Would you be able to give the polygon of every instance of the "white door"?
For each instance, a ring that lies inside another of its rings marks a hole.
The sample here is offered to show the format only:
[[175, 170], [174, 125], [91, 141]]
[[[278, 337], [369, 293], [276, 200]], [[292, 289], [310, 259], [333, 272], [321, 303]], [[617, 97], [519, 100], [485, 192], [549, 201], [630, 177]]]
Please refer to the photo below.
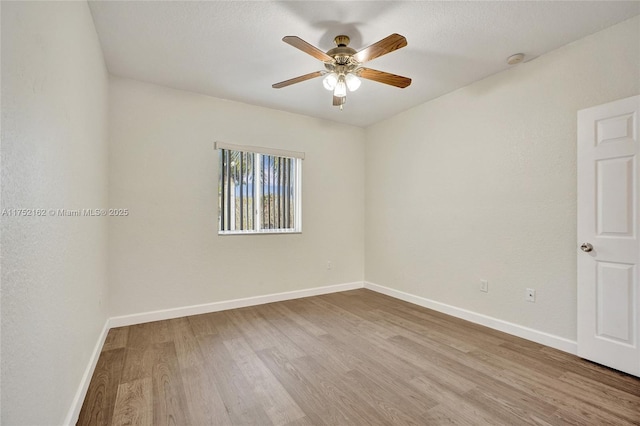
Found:
[[640, 290], [639, 286], [640, 248], [638, 233], [640, 202], [638, 167], [638, 156], [640, 152], [639, 134], [640, 95], [578, 111], [578, 205], [578, 262], [578, 355], [582, 357], [640, 377]]

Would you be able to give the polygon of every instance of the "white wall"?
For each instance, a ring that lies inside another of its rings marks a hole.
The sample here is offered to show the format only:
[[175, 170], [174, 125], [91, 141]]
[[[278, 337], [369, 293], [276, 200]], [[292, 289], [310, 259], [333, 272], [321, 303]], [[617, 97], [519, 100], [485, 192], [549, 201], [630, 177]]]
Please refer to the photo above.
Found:
[[[356, 281], [366, 280], [574, 340], [576, 334], [575, 216], [575, 133], [576, 110], [640, 92], [640, 18], [635, 18], [539, 58], [418, 107], [366, 130], [114, 77], [109, 82], [87, 4], [80, 2], [2, 3], [2, 208], [75, 209], [105, 207], [129, 208], [130, 216], [122, 218], [1, 217], [2, 287], [1, 420], [3, 424], [57, 424], [63, 422], [107, 315], [115, 316]], [[217, 153], [213, 149], [214, 140], [305, 151], [303, 190], [304, 232], [298, 235], [218, 236], [216, 232]], [[537, 304], [523, 302], [525, 286], [538, 290]], [[478, 280], [489, 279], [489, 294], [478, 292]]]
[[[107, 206], [107, 111], [108, 79], [100, 47], [87, 4], [83, 2], [2, 2], [2, 170], [2, 209], [28, 208], [57, 209], [99, 208]], [[2, 343], [1, 366], [2, 406], [1, 424], [9, 425], [55, 425], [63, 422], [106, 320], [107, 219], [82, 217], [1, 217], [2, 295]]]
[[[114, 77], [110, 83], [110, 206], [130, 209], [129, 217], [110, 219], [110, 314], [116, 316], [358, 281], [364, 277], [364, 130], [358, 128]], [[214, 149], [215, 140], [306, 152], [303, 164], [303, 233], [294, 235], [217, 236], [217, 195], [218, 153]], [[326, 270], [327, 260], [333, 261], [333, 270]]]
[[[576, 334], [576, 112], [580, 109], [640, 93], [640, 18], [636, 17], [538, 58], [417, 107], [367, 129], [366, 170], [366, 210], [365, 268], [367, 281], [573, 340]], [[535, 304], [523, 301], [526, 286], [538, 290]], [[479, 293], [479, 279], [489, 280], [489, 293]]]

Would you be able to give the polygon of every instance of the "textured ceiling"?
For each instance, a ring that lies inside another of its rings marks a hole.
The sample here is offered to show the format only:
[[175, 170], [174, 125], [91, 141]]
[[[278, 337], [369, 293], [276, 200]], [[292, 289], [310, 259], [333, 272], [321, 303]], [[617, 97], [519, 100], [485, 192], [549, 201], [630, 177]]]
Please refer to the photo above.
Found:
[[[507, 68], [506, 57], [524, 51], [528, 60], [640, 13], [640, 2], [543, 2], [380, 2], [343, 1], [339, 2], [289, 1], [285, 2], [207, 1], [194, 2], [124, 1], [91, 1], [90, 6], [109, 70], [112, 74], [222, 98], [360, 126], [367, 126]], [[325, 51], [333, 47], [333, 36], [346, 33], [351, 39], [351, 47], [359, 50], [395, 32], [404, 35], [409, 46], [367, 63], [369, 67], [413, 78], [411, 86], [401, 89], [365, 80], [358, 91], [349, 94], [343, 111], [333, 107], [331, 93], [323, 89], [320, 77], [278, 90], [270, 87], [274, 83], [324, 68], [320, 61], [280, 41], [284, 35], [296, 35]]]

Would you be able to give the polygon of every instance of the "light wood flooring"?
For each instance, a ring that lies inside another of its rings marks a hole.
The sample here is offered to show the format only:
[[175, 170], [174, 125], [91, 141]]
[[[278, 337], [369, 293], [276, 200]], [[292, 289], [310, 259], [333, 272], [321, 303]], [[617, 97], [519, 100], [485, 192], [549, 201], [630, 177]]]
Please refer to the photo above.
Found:
[[640, 379], [580, 359], [569, 354], [363, 289], [352, 291], [113, 329], [109, 331], [77, 423], [83, 425], [375, 425], [379, 424], [534, 425], [617, 425], [640, 424]]

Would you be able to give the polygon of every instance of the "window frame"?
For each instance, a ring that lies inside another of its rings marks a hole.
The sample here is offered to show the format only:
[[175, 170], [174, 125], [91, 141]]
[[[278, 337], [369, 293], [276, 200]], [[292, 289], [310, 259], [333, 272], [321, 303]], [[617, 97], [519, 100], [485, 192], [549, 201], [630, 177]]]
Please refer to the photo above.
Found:
[[[254, 200], [253, 211], [253, 222], [255, 229], [247, 230], [222, 230], [222, 216], [221, 211], [223, 207], [220, 190], [220, 183], [223, 176], [223, 170], [219, 169], [217, 175], [218, 185], [218, 235], [262, 235], [285, 234], [302, 234], [302, 162], [306, 154], [300, 152], [254, 146], [230, 144], [216, 141], [214, 147], [219, 151], [217, 164], [220, 169], [221, 161], [222, 150], [236, 151], [253, 154], [253, 196]], [[293, 208], [294, 228], [269, 228], [261, 229], [262, 224], [263, 198], [260, 174], [264, 156], [288, 158], [294, 161], [295, 175], [291, 181], [293, 185]]]

